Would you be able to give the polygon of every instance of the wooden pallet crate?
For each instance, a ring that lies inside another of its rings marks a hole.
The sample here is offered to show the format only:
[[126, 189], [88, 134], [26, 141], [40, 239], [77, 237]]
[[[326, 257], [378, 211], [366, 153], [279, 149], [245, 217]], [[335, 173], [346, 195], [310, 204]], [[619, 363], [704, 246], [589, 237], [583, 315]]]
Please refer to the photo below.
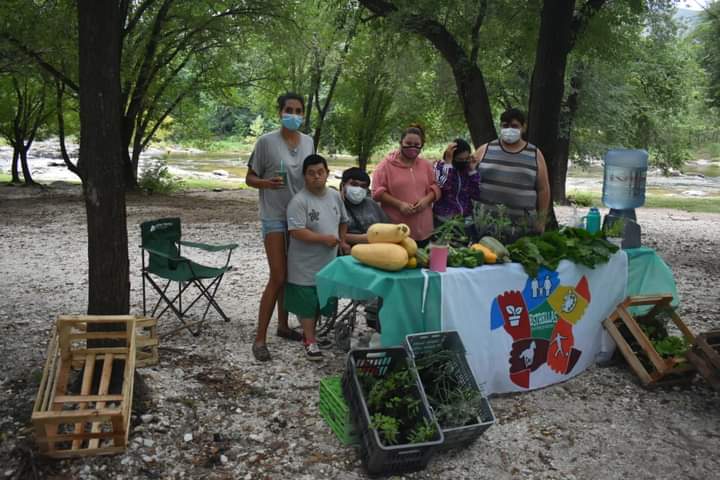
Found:
[[[65, 458], [78, 456], [115, 454], [123, 452], [127, 446], [133, 390], [136, 355], [136, 318], [132, 316], [60, 316], [48, 346], [46, 362], [32, 414], [32, 420], [40, 453], [55, 458]], [[125, 330], [108, 332], [94, 331], [89, 325], [98, 326], [110, 323], [125, 323]], [[103, 343], [110, 346], [94, 346]]]
[[709, 332], [698, 334], [687, 356], [689, 361], [695, 366], [702, 377], [716, 390], [720, 391], [720, 330], [714, 330]]
[[[696, 373], [695, 367], [684, 357], [663, 358], [656, 350], [651, 341], [642, 329], [640, 324], [653, 322], [658, 314], [666, 311], [688, 342], [693, 342], [695, 337], [675, 311], [670, 304], [673, 298], [671, 294], [656, 295], [627, 297], [604, 321], [603, 325], [615, 342], [617, 347], [639, 379], [644, 387], [648, 388], [690, 382]], [[651, 310], [645, 314], [636, 318], [630, 313], [629, 308], [636, 306], [651, 306]], [[626, 327], [631, 337], [637, 345], [637, 349], [633, 349], [620, 330], [620, 326]], [[641, 360], [639, 354], [647, 358], [649, 364], [647, 369]]]
[[136, 334], [136, 368], [147, 367], [157, 365], [159, 361], [158, 346], [159, 348], [159, 339], [157, 331], [157, 319], [149, 317], [135, 316]]

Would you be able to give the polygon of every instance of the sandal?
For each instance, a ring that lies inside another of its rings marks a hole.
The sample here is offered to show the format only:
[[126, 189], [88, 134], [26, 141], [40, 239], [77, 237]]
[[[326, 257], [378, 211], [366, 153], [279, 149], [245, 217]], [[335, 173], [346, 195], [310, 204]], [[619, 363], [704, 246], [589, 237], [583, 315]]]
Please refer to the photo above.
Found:
[[303, 341], [303, 335], [297, 331], [292, 329], [284, 330], [278, 329], [276, 333], [277, 336], [283, 338], [293, 341]]
[[252, 348], [252, 352], [255, 359], [261, 362], [266, 362], [271, 360], [270, 353], [266, 345], [253, 344]]

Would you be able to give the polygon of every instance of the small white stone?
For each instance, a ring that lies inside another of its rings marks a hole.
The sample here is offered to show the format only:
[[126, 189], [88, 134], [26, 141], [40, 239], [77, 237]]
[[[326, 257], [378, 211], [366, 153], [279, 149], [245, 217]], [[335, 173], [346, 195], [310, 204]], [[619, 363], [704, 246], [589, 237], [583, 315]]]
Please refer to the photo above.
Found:
[[143, 439], [143, 445], [146, 447], [153, 447], [154, 445], [154, 441], [151, 439]]
[[150, 414], [144, 414], [140, 416], [142, 423], [149, 423], [153, 421], [154, 417], [154, 415]]
[[252, 475], [251, 473], [247, 473], [249, 474], [245, 475], [244, 480], [252, 480]]
[[155, 457], [154, 456], [142, 455], [142, 460], [146, 463], [151, 463], [155, 461]]
[[187, 442], [192, 441], [193, 437], [192, 433], [185, 433], [183, 439], [184, 437], [184, 441]]
[[256, 442], [261, 443], [264, 441], [264, 437], [262, 435], [258, 434], [252, 434], [248, 437], [252, 440]]
[[228, 459], [225, 455], [221, 455], [220, 457], [220, 461], [222, 464], [226, 464], [228, 463]]

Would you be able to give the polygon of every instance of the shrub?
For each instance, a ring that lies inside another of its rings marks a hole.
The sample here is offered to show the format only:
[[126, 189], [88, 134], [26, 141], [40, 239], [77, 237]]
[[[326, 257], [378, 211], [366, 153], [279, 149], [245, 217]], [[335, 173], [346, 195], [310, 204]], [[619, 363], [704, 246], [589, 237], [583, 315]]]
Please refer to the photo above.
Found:
[[168, 169], [167, 165], [165, 161], [160, 160], [154, 162], [143, 170], [138, 180], [138, 185], [141, 189], [151, 193], [170, 193], [178, 190], [183, 187], [183, 183], [181, 179], [171, 174]]
[[589, 207], [593, 205], [593, 197], [591, 192], [583, 191], [575, 191], [567, 196], [567, 200], [572, 203], [578, 206]]

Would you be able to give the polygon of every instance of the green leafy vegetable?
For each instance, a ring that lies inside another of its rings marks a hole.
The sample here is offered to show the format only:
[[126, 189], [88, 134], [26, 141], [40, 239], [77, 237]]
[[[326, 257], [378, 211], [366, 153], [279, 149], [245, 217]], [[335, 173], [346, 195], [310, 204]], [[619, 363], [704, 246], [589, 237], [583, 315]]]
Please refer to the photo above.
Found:
[[583, 229], [567, 227], [557, 231], [549, 231], [539, 236], [533, 236], [523, 237], [507, 247], [510, 252], [512, 261], [522, 264], [528, 275], [532, 277], [536, 276], [542, 267], [552, 270], [556, 269], [560, 261], [564, 259], [591, 268], [607, 262], [612, 254], [618, 250], [617, 246], [605, 240], [601, 233], [591, 234]]

